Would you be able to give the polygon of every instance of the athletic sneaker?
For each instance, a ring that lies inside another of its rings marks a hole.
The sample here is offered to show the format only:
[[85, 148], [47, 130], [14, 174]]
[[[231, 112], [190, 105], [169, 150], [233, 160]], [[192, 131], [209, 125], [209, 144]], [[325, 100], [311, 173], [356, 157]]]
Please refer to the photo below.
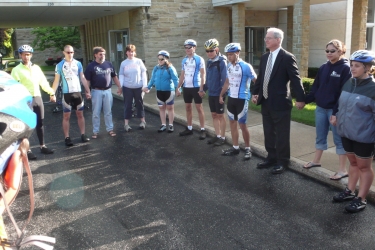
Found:
[[365, 209], [367, 204], [367, 200], [361, 201], [363, 200], [359, 197], [355, 197], [351, 202], [350, 204], [345, 207], [345, 209], [347, 212], [354, 213], [359, 212]]
[[127, 124], [128, 125], [124, 125], [124, 129], [127, 133], [128, 132], [133, 129]]
[[145, 129], [146, 123], [145, 121], [141, 121], [140, 125], [139, 126], [140, 129]]
[[41, 149], [41, 153], [44, 154], [53, 154], [54, 152], [54, 151], [50, 149], [45, 146], [44, 145]]
[[173, 125], [169, 125], [168, 129], [168, 133], [170, 133], [174, 132], [174, 128]]
[[220, 138], [222, 137], [218, 138], [218, 140], [213, 144], [216, 146], [220, 146], [224, 144], [225, 144], [225, 138]]
[[178, 134], [181, 136], [185, 136], [194, 134], [193, 133], [193, 130], [189, 130], [186, 126], [186, 129]]
[[65, 140], [65, 145], [69, 147], [72, 146], [73, 146], [73, 144], [70, 138], [71, 137], [66, 137]]
[[233, 147], [230, 148], [225, 150], [222, 150], [222, 155], [228, 156], [235, 155], [239, 154], [240, 150], [241, 149], [236, 149]]
[[339, 193], [333, 197], [333, 201], [340, 202], [348, 201], [349, 200], [353, 200], [355, 197], [355, 193], [350, 190], [346, 187], [345, 190]]
[[91, 140], [84, 134], [81, 135], [81, 141], [83, 142], [87, 142]]
[[207, 144], [214, 144], [215, 143], [220, 139], [216, 136], [212, 138], [207, 141]]
[[28, 160], [36, 160], [37, 158], [32, 152], [30, 149], [27, 153]]
[[252, 153], [250, 149], [245, 149], [245, 153], [244, 158], [245, 160], [249, 160], [252, 156]]
[[206, 137], [206, 131], [205, 130], [201, 130], [200, 133], [199, 139], [202, 140], [204, 140]]
[[158, 131], [158, 133], [160, 133], [166, 131], [167, 127], [166, 129], [166, 125], [161, 125], [161, 126]]

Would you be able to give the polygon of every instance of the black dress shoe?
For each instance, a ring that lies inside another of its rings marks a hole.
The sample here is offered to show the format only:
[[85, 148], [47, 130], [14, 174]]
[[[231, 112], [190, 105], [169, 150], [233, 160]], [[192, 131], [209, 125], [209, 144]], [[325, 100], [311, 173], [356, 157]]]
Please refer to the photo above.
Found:
[[258, 169], [261, 169], [270, 167], [276, 164], [276, 162], [266, 160], [266, 161], [258, 163], [257, 166]]
[[278, 165], [274, 166], [274, 167], [272, 171], [272, 174], [280, 174], [284, 172], [285, 168], [281, 165]]

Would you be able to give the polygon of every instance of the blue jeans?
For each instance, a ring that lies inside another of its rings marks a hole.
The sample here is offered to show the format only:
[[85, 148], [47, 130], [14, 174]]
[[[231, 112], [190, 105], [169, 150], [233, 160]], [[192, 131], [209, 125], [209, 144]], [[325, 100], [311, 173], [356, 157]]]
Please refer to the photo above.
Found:
[[92, 105], [92, 116], [93, 132], [94, 134], [99, 133], [100, 125], [100, 118], [101, 110], [103, 109], [105, 125], [106, 125], [106, 131], [108, 132], [113, 130], [112, 111], [111, 111], [113, 103], [113, 98], [112, 94], [111, 89], [105, 90], [98, 90], [92, 89], [91, 93]]
[[329, 130], [331, 129], [333, 136], [334, 143], [336, 147], [336, 154], [340, 155], [344, 155], [346, 153], [343, 147], [342, 143], [341, 138], [337, 133], [336, 127], [331, 125], [329, 122], [329, 120], [332, 114], [332, 109], [324, 109], [318, 106], [317, 105], [315, 112], [316, 135], [316, 146], [315, 144], [316, 149], [323, 150], [327, 150], [328, 147], [327, 138]]

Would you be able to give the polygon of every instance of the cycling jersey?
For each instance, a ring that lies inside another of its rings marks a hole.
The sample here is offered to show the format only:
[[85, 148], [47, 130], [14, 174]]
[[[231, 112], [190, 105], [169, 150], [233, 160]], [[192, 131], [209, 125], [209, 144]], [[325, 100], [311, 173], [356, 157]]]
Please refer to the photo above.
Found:
[[41, 97], [41, 94], [39, 86], [47, 93], [50, 95], [54, 95], [55, 94], [54, 90], [50, 87], [49, 83], [46, 78], [39, 66], [34, 64], [31, 64], [30, 68], [21, 63], [14, 68], [13, 69], [11, 73], [12, 77], [26, 87], [32, 96], [37, 96]]
[[250, 84], [251, 80], [257, 77], [256, 73], [254, 71], [253, 67], [249, 64], [245, 62], [240, 59], [235, 65], [228, 63], [227, 68], [229, 83], [229, 96], [233, 98], [244, 99], [249, 100], [251, 97], [250, 88]]
[[64, 94], [68, 93], [72, 93], [81, 92], [81, 85], [79, 76], [83, 71], [82, 64], [78, 61], [74, 59], [71, 63], [67, 62], [64, 58], [60, 63], [57, 64], [55, 70], [55, 74], [56, 74], [60, 75], [62, 82], [62, 90]]
[[205, 67], [205, 63], [203, 58], [195, 54], [192, 58], [190, 58], [186, 56], [182, 61], [182, 69], [185, 73], [184, 78], [184, 87], [187, 88], [200, 87], [201, 82], [201, 78], [200, 69]]

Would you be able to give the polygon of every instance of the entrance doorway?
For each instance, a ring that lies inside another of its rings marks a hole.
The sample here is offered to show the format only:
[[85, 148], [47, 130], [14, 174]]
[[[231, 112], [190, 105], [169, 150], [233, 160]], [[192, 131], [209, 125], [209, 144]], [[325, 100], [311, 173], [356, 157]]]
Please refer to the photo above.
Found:
[[260, 59], [260, 58], [266, 51], [265, 43], [264, 42], [264, 38], [266, 33], [267, 27], [246, 27], [245, 30], [245, 61], [250, 63], [253, 67], [255, 69], [259, 69]]
[[129, 42], [129, 34], [128, 30], [109, 30], [108, 32], [109, 46], [109, 59], [116, 71], [118, 73], [121, 62], [126, 59], [125, 54], [125, 49]]

